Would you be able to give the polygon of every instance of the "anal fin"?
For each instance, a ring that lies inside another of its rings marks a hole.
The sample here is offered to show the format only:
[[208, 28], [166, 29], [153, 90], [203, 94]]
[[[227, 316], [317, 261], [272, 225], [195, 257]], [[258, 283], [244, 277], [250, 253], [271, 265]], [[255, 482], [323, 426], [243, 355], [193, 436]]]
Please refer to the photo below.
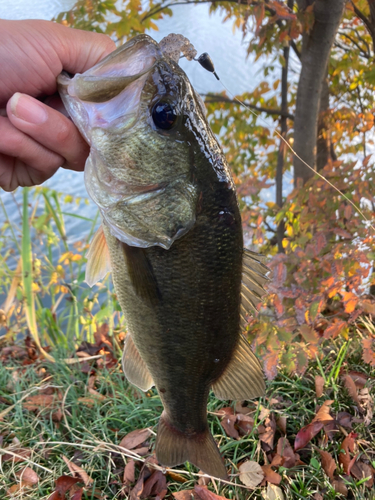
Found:
[[151, 374], [149, 372], [147, 367], [135, 345], [129, 332], [126, 336], [122, 360], [122, 365], [125, 376], [129, 382], [145, 392], [149, 390], [154, 384]]
[[265, 386], [264, 378], [261, 366], [258, 360], [252, 351], [250, 346], [246, 339], [241, 334], [239, 343], [227, 368], [218, 380], [214, 383], [212, 387], [216, 397], [222, 400], [246, 400], [262, 396], [264, 394]]

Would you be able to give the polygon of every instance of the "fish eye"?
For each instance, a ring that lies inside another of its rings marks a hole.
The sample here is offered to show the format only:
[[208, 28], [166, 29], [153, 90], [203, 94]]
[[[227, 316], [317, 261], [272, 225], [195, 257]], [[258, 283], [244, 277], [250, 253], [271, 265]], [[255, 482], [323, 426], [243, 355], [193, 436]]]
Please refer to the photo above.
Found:
[[177, 116], [171, 104], [165, 101], [159, 101], [155, 103], [152, 109], [152, 117], [155, 124], [158, 128], [165, 130], [169, 130], [173, 127], [177, 120]]

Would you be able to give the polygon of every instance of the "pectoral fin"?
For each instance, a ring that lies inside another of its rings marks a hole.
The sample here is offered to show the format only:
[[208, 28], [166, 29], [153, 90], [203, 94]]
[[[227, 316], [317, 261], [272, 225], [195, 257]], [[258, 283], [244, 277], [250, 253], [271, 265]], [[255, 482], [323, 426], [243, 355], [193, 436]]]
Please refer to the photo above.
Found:
[[111, 268], [109, 251], [104, 234], [102, 226], [100, 226], [92, 239], [89, 250], [87, 254], [87, 261], [85, 277], [86, 283], [91, 287], [106, 276], [107, 273], [111, 271]]
[[259, 362], [254, 354], [245, 338], [241, 334], [239, 343], [228, 366], [222, 376], [214, 383], [212, 387], [216, 397], [222, 400], [247, 400], [264, 395], [265, 386], [263, 373]]
[[149, 390], [154, 384], [154, 382], [145, 363], [141, 357], [139, 352], [136, 347], [130, 334], [128, 333], [126, 337], [122, 359], [122, 365], [125, 376], [129, 382], [145, 392]]
[[130, 246], [124, 243], [120, 242], [123, 248], [129, 274], [135, 293], [146, 303], [151, 306], [155, 306], [159, 304], [162, 298], [154, 272], [151, 264], [147, 257], [145, 249]]

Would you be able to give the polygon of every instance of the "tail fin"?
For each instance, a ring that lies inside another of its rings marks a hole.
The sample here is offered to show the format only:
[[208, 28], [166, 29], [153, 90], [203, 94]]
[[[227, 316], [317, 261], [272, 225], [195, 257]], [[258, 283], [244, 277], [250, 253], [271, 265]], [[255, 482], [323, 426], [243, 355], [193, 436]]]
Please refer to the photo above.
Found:
[[218, 448], [208, 428], [204, 432], [191, 436], [184, 434], [170, 424], [164, 411], [160, 418], [156, 446], [156, 456], [159, 462], [165, 466], [174, 466], [189, 461], [205, 473], [218, 478], [227, 480], [228, 478], [226, 469]]

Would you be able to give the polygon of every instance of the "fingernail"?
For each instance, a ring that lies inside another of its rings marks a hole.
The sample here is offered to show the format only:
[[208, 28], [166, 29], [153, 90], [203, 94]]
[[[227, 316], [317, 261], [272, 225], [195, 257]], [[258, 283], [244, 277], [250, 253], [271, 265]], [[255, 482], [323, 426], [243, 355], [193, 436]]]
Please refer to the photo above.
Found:
[[24, 94], [19, 93], [15, 93], [10, 100], [10, 105], [12, 113], [17, 117], [29, 123], [33, 124], [40, 125], [47, 121], [48, 116], [47, 113], [43, 107], [43, 105], [31, 97]]

